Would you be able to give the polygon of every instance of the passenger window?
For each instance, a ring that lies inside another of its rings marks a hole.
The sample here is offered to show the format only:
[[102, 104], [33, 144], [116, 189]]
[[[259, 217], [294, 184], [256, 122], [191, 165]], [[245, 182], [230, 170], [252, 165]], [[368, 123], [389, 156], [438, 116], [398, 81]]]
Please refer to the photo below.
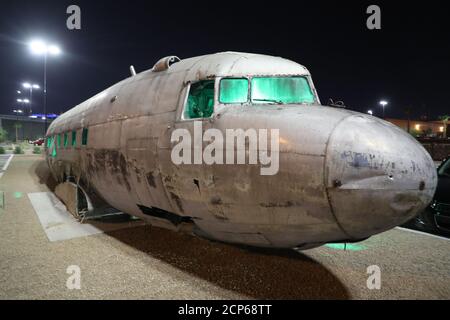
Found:
[[51, 155], [52, 157], [56, 157], [57, 156], [56, 143], [57, 138], [55, 136], [51, 136], [53, 137], [50, 137], [50, 147], [52, 148], [51, 151]]
[[68, 144], [68, 133], [66, 133], [68, 132], [64, 133], [64, 148], [67, 148]]
[[88, 130], [87, 128], [83, 128], [82, 133], [82, 145], [87, 145], [88, 137]]
[[225, 78], [220, 81], [220, 92], [219, 101], [225, 104], [240, 103], [244, 103], [248, 101], [248, 79], [242, 78]]
[[184, 118], [186, 119], [207, 118], [211, 116], [214, 110], [214, 80], [209, 80], [205, 81], [201, 81], [191, 84], [188, 97], [185, 108], [184, 114]]
[[76, 131], [72, 131], [72, 147], [75, 147], [76, 145]]

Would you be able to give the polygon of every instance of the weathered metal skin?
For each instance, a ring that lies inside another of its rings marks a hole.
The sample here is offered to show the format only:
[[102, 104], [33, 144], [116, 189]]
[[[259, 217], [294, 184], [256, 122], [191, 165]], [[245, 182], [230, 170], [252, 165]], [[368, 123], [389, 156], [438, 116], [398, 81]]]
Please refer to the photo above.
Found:
[[[51, 148], [47, 149], [47, 160], [53, 174], [61, 182], [70, 175], [93, 190], [112, 206], [122, 211], [142, 218], [155, 225], [175, 230], [191, 230], [198, 235], [222, 241], [256, 246], [284, 248], [296, 247], [307, 248], [334, 241], [355, 241], [389, 229], [410, 219], [427, 206], [435, 191], [437, 178], [433, 162], [425, 149], [407, 134], [394, 126], [377, 118], [346, 110], [321, 106], [318, 98], [314, 105], [221, 105], [216, 97], [213, 117], [206, 119], [195, 119], [202, 122], [204, 130], [214, 127], [224, 133], [226, 129], [279, 129], [280, 139], [279, 172], [272, 176], [260, 175], [260, 165], [175, 165], [171, 160], [171, 133], [178, 128], [193, 130], [195, 120], [182, 120], [182, 115], [187, 93], [188, 83], [204, 79], [216, 79], [216, 92], [220, 78], [259, 75], [297, 75], [310, 76], [306, 68], [288, 60], [267, 56], [228, 52], [183, 60], [160, 72], [146, 71], [124, 80], [67, 112], [52, 123], [47, 133], [48, 137], [77, 129], [77, 141], [81, 141], [81, 128], [89, 128], [88, 145], [71, 148], [59, 148], [56, 157], [51, 156]], [[149, 208], [153, 208], [158, 214], [148, 215]]]

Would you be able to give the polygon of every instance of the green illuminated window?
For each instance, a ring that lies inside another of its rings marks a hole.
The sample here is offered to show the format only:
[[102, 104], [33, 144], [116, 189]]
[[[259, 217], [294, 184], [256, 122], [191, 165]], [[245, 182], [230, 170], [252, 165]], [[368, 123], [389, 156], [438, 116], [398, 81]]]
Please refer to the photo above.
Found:
[[315, 98], [308, 81], [305, 77], [258, 77], [252, 79], [252, 89], [251, 98], [253, 103], [278, 103], [282, 104], [303, 103], [314, 103]]
[[51, 137], [47, 137], [46, 142], [47, 148], [50, 148], [52, 142], [52, 138]]
[[88, 139], [88, 130], [87, 128], [83, 128], [82, 133], [82, 145], [87, 145]]
[[184, 117], [188, 119], [205, 118], [210, 117], [214, 110], [214, 80], [207, 80], [205, 81], [201, 81], [191, 84], [187, 101], [185, 109]]
[[248, 79], [242, 78], [243, 79], [234, 78], [236, 79], [229, 78], [225, 78], [220, 81], [220, 92], [219, 101], [224, 104], [239, 103], [244, 103], [248, 101]]
[[72, 131], [72, 146], [75, 147], [76, 145], [76, 131]]
[[56, 140], [55, 136], [51, 136], [53, 137], [50, 137], [50, 148], [52, 148], [51, 153], [52, 158], [57, 156], [56, 144]]
[[68, 144], [68, 133], [66, 133], [68, 132], [64, 133], [64, 148], [67, 148]]
[[57, 147], [60, 148], [61, 144], [61, 135], [58, 134], [57, 137]]

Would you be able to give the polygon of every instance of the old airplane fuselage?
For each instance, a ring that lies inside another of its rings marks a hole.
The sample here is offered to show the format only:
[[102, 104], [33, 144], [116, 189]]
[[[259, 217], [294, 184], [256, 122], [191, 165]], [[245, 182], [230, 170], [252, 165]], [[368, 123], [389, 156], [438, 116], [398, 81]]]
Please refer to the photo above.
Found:
[[[412, 137], [395, 126], [375, 117], [342, 109], [321, 106], [308, 70], [299, 64], [280, 58], [261, 55], [227, 52], [178, 61], [174, 58], [163, 59], [152, 69], [135, 75], [109, 88], [62, 115], [51, 124], [47, 133], [47, 161], [55, 178], [61, 182], [70, 177], [94, 191], [113, 207], [132, 215], [140, 217], [154, 225], [178, 230], [187, 228], [198, 235], [216, 240], [255, 246], [285, 248], [294, 247], [307, 248], [329, 242], [360, 240], [402, 224], [424, 209], [432, 199], [437, 183], [436, 171], [431, 157]], [[251, 162], [249, 154], [252, 148], [248, 135], [243, 143], [231, 145], [237, 156], [232, 156], [233, 163], [226, 163], [226, 150], [222, 151], [224, 162], [208, 163], [203, 157], [199, 159], [214, 139], [208, 139], [207, 132], [226, 137], [229, 129], [267, 134], [267, 144], [257, 142], [257, 162]], [[192, 150], [187, 156], [186, 149], [178, 155], [192, 159], [191, 163], [174, 161], [174, 150], [183, 139], [173, 136], [177, 132], [191, 133]], [[277, 165], [259, 162], [263, 156], [278, 155]], [[237, 161], [238, 153], [244, 149], [245, 163]], [[268, 167], [274, 169], [266, 175], [261, 173]], [[276, 151], [272, 142], [276, 136]]]

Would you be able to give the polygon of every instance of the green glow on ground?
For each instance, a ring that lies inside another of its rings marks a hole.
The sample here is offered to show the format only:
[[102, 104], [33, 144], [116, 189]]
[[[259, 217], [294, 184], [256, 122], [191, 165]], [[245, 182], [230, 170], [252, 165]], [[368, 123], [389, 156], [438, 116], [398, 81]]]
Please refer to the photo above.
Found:
[[341, 243], [330, 243], [325, 245], [326, 247], [337, 250], [359, 251], [366, 249], [366, 247], [362, 245], [347, 243], [349, 244]]
[[14, 195], [15, 198], [18, 199], [22, 198], [23, 197], [23, 193], [19, 192], [15, 192]]

